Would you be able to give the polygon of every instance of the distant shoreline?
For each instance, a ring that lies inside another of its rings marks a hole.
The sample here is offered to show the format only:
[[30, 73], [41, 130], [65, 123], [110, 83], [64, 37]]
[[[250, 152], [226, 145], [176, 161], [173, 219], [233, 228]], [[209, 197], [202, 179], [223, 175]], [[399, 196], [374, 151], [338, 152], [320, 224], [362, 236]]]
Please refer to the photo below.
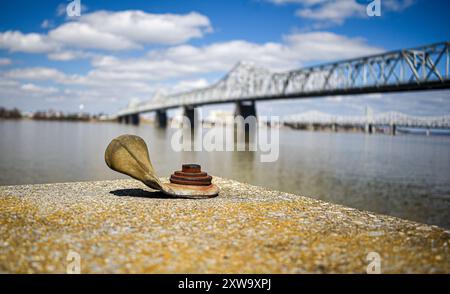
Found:
[[[45, 117], [38, 118], [28, 117], [10, 118], [0, 117], [0, 122], [5, 121], [16, 121], [20, 120], [29, 121], [62, 122], [74, 122], [97, 123], [117, 123], [117, 120], [108, 120], [90, 117], [53, 117], [43, 118]], [[286, 123], [277, 127], [289, 129], [296, 131], [328, 132], [339, 133], [365, 133], [364, 128], [359, 126], [339, 126], [335, 129], [333, 129], [327, 125], [313, 125], [302, 128], [298, 128]], [[430, 128], [397, 127], [396, 135], [414, 135], [437, 136], [450, 136], [450, 129]], [[380, 134], [391, 135], [388, 131], [382, 128], [375, 128], [372, 134]], [[148, 125], [153, 125], [156, 123], [151, 120], [142, 120], [141, 123]], [[210, 127], [215, 125], [203, 121], [203, 127]]]

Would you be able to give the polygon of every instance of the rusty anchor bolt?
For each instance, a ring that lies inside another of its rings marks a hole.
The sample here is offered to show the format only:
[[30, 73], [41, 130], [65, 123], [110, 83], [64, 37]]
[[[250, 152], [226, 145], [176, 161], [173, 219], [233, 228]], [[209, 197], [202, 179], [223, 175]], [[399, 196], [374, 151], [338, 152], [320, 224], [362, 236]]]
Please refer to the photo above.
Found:
[[176, 171], [172, 174], [170, 178], [170, 182], [174, 184], [184, 185], [199, 186], [207, 186], [211, 185], [212, 177], [205, 172], [201, 172], [201, 166], [197, 164], [182, 164], [182, 171]]

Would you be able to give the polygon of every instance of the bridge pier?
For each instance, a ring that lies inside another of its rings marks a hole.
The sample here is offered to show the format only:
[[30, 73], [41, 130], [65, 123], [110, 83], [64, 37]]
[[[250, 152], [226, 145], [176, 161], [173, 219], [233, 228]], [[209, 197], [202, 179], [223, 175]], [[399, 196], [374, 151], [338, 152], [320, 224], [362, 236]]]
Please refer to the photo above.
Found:
[[118, 122], [121, 123], [137, 125], [139, 125], [140, 121], [140, 119], [139, 114], [131, 114], [133, 115], [129, 115], [119, 116], [118, 118]]
[[391, 129], [391, 135], [395, 136], [397, 132], [397, 128], [396, 124], [391, 124], [390, 131]]
[[156, 120], [158, 127], [162, 128], [166, 128], [167, 126], [167, 111], [163, 110], [157, 110], [156, 113]]
[[241, 137], [245, 140], [244, 142], [249, 144], [249, 150], [254, 150], [255, 139], [257, 126], [257, 121], [255, 101], [251, 100], [252, 101], [240, 101], [236, 102], [235, 113], [235, 117], [240, 116], [243, 118], [243, 121], [238, 121], [236, 126], [237, 128], [236, 136], [235, 140], [239, 140], [239, 137]]
[[131, 124], [135, 125], [139, 125], [140, 121], [140, 117], [139, 114], [132, 114], [129, 119]]
[[369, 123], [365, 125], [365, 132], [369, 134], [372, 134], [373, 132], [373, 125], [370, 123]]
[[198, 118], [197, 108], [196, 108], [192, 106], [185, 106], [184, 109], [184, 116], [188, 118], [192, 130], [196, 127], [199, 122], [198, 121], [197, 122]]
[[235, 115], [236, 116], [240, 115], [241, 116], [245, 119], [250, 116], [252, 116], [256, 117], [256, 110], [255, 101], [253, 100], [249, 101], [246, 101], [236, 102]]

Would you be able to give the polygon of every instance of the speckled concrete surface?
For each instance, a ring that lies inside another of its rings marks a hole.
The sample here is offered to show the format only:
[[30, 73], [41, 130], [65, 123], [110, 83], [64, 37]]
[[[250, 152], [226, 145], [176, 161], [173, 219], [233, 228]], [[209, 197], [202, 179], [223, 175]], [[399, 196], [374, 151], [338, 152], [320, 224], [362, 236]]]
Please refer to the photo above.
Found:
[[218, 198], [200, 200], [168, 199], [157, 193], [148, 191], [144, 185], [134, 180], [125, 180], [0, 187], [0, 272], [15, 273], [65, 273], [67, 265], [66, 257], [70, 250], [81, 254], [81, 273], [364, 273], [368, 263], [366, 259], [368, 253], [374, 251], [380, 253], [382, 273], [450, 273], [450, 258], [449, 251], [450, 233], [439, 228], [335, 205], [308, 198], [239, 183], [235, 181], [215, 178], [214, 182], [222, 188]]

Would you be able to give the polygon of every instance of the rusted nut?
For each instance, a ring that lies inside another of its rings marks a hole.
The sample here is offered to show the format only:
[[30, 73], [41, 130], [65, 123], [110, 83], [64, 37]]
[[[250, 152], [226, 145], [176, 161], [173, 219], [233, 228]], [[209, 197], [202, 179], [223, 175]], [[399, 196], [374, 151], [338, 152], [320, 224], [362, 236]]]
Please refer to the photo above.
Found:
[[211, 185], [212, 177], [205, 172], [201, 172], [201, 166], [197, 164], [182, 164], [182, 171], [176, 171], [171, 175], [170, 180], [171, 183], [183, 185], [206, 186]]
[[182, 167], [182, 172], [189, 173], [200, 173], [201, 171], [201, 166], [198, 164], [183, 164]]

